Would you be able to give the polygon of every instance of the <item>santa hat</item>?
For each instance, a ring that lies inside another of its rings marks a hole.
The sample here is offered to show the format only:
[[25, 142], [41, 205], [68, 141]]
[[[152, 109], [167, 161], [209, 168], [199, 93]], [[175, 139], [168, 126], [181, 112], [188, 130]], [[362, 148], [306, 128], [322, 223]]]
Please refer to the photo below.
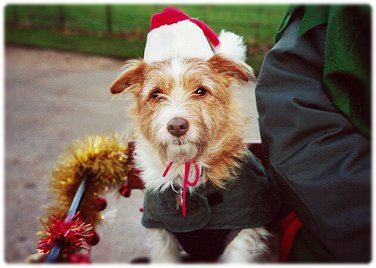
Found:
[[144, 60], [148, 63], [159, 61], [171, 58], [180, 57], [184, 58], [191, 57], [207, 60], [216, 53], [220, 53], [229, 58], [239, 61], [245, 61], [246, 47], [242, 37], [230, 32], [222, 31], [219, 36], [207, 25], [201, 21], [190, 17], [186, 14], [172, 7], [168, 7], [161, 12], [153, 15], [151, 19], [150, 30], [148, 34], [144, 54]]

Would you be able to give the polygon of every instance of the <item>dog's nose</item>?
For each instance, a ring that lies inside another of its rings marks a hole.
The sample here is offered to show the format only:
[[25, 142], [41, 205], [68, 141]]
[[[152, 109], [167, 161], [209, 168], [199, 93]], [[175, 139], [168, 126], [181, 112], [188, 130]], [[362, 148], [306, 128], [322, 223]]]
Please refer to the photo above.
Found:
[[188, 121], [182, 118], [174, 118], [170, 120], [167, 125], [167, 130], [174, 136], [179, 137], [183, 135], [188, 131], [189, 125]]

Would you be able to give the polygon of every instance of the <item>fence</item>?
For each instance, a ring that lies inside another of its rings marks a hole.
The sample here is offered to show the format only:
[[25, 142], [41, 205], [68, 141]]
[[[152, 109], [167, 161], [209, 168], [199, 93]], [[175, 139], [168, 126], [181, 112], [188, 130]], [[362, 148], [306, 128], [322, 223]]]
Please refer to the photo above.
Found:
[[[7, 5], [5, 11], [6, 33], [6, 42], [10, 44], [20, 44], [78, 51], [88, 53], [127, 58], [140, 57], [143, 52], [143, 47], [149, 28], [149, 24], [151, 15], [162, 10], [166, 6], [160, 5], [107, 5], [103, 4], [89, 5], [63, 5]], [[263, 57], [273, 44], [275, 34], [283, 18], [286, 9], [285, 5], [179, 5], [175, 6], [193, 17], [198, 18], [204, 21], [217, 32], [223, 29], [234, 32], [244, 37], [248, 47], [248, 56], [257, 74], [262, 61]]]
[[[44, 28], [54, 30], [63, 30], [80, 31], [84, 33], [98, 33], [119, 34], [136, 31], [147, 32], [151, 14], [159, 11], [164, 7], [159, 5], [7, 5], [5, 13], [7, 27], [17, 27]], [[222, 28], [236, 32], [246, 37], [264, 41], [274, 34], [282, 18], [286, 7], [279, 5], [203, 5], [187, 5], [185, 6], [178, 6], [190, 15], [202, 19], [213, 28], [218, 31]]]

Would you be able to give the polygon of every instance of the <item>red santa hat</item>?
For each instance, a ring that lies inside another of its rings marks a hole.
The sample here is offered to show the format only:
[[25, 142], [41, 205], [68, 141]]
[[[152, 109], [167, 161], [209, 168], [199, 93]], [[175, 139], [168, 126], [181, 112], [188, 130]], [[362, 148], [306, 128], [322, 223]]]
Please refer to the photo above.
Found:
[[188, 57], [199, 58], [206, 60], [213, 56], [217, 52], [235, 60], [245, 61], [245, 57], [246, 47], [241, 37], [229, 32], [222, 31], [219, 37], [208, 25], [201, 21], [190, 17], [181, 11], [171, 7], [168, 7], [161, 12], [153, 15], [151, 19], [150, 30], [148, 34], [144, 54], [144, 60], [149, 63], [177, 57], [188, 58]]

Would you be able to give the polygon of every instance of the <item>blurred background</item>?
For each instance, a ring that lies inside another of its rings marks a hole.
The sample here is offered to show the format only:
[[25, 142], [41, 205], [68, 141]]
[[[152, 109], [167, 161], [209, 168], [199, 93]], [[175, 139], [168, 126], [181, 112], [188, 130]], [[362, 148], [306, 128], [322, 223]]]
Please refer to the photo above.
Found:
[[[123, 5], [89, 4], [30, 5], [12, 4], [4, 7], [5, 43], [4, 53], [5, 87], [5, 200], [4, 240], [5, 261], [9, 263], [22, 263], [36, 248], [38, 238], [35, 233], [42, 228], [40, 221], [45, 209], [51, 202], [49, 195], [49, 181], [53, 167], [64, 148], [75, 140], [94, 134], [109, 134], [115, 132], [132, 132], [134, 126], [127, 110], [133, 99], [125, 95], [112, 97], [108, 87], [118, 74], [126, 59], [142, 57], [151, 14], [162, 10], [166, 5]], [[248, 62], [258, 74], [265, 53], [273, 46], [275, 34], [284, 16], [287, 5], [173, 5], [190, 15], [204, 21], [217, 32], [223, 29], [244, 36], [248, 49]], [[99, 227], [100, 243], [92, 248], [92, 262], [97, 263], [131, 262], [136, 258], [148, 256], [145, 242], [146, 234], [140, 223], [143, 193], [135, 190], [129, 199], [115, 194], [106, 197], [109, 204], [105, 212], [108, 217]], [[257, 112], [252, 88], [247, 92], [241, 92], [239, 96], [251, 120], [245, 134], [246, 140], [259, 140]]]
[[[5, 9], [6, 31], [5, 39], [8, 44], [30, 45], [47, 48], [62, 49], [121, 58], [129, 58], [140, 57], [143, 53], [146, 36], [149, 30], [149, 23], [151, 15], [162, 10], [166, 6], [160, 5], [99, 5], [8, 5]], [[218, 33], [222, 29], [234, 32], [244, 37], [248, 46], [249, 62], [258, 73], [264, 53], [272, 47], [275, 33], [282, 20], [287, 5], [239, 5], [174, 5], [191, 16], [203, 20]]]

